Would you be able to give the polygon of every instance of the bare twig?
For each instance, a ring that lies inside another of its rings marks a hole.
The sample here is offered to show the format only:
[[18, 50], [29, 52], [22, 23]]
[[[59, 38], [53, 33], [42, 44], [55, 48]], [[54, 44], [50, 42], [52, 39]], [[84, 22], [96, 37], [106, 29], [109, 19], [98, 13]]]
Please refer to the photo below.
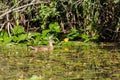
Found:
[[14, 11], [18, 11], [16, 10], [20, 11], [20, 9], [33, 5], [38, 4], [45, 3], [49, 3], [47, 2], [39, 2], [35, 3], [30, 3], [19, 7], [8, 10], [9, 9], [5, 10], [5, 13], [1, 14], [0, 17], [1, 18], [10, 13]]
[[11, 37], [10, 30], [12, 27], [12, 26], [9, 19], [9, 14], [6, 15], [7, 22], [8, 20], [7, 24], [7, 28], [9, 36]]
[[6, 20], [2, 25], [0, 29], [1, 32], [3, 28], [7, 22]]
[[[2, 19], [5, 15], [6, 17], [6, 19], [2, 25], [1, 24], [0, 31], [2, 31], [2, 29], [6, 26], [9, 36], [11, 36], [10, 31], [12, 28], [12, 23], [11, 23], [9, 18], [9, 14], [15, 11], [20, 12], [20, 11], [24, 11], [28, 6], [37, 5], [35, 4], [40, 4], [44, 3], [44, 4], [49, 2], [39, 2], [35, 0], [32, 0], [31, 2], [24, 5], [17, 7], [19, 6], [13, 5], [12, 7], [8, 8], [0, 13], [3, 13], [0, 15], [0, 19]], [[21, 0], [16, 3], [19, 4], [23, 1]]]

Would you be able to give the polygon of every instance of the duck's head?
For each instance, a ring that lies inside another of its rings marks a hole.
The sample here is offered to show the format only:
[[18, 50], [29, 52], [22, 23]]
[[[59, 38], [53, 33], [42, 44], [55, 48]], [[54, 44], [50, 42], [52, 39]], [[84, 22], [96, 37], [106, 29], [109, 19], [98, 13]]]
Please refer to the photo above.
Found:
[[52, 44], [56, 42], [53, 40], [49, 40], [49, 43], [53, 43]]

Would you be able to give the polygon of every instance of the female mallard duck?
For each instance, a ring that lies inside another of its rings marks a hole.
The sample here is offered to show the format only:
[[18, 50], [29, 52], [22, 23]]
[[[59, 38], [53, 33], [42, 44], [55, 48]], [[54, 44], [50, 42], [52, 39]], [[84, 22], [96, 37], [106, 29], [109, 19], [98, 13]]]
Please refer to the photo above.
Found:
[[34, 51], [35, 52], [44, 52], [48, 51], [48, 52], [52, 53], [54, 49], [53, 43], [56, 43], [52, 40], [49, 40], [49, 46], [40, 46], [42, 47], [34, 46], [30, 46], [30, 49], [31, 47]]

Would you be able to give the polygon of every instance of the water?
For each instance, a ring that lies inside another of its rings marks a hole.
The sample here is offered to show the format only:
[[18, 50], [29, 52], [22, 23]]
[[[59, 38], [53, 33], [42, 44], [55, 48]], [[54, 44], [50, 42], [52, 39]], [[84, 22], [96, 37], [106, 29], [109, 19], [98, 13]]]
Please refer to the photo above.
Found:
[[103, 43], [104, 42], [100, 43], [100, 44], [99, 48], [102, 49], [103, 49], [110, 51], [114, 51], [112, 52], [116, 51], [120, 52], [120, 43], [109, 43], [111, 42], [105, 43], [107, 42]]
[[[0, 52], [0, 80], [119, 80], [120, 78], [120, 56], [119, 52], [115, 51], [111, 51], [109, 50], [114, 50], [116, 49], [115, 45], [114, 47], [108, 47], [111, 44], [102, 46], [100, 44], [100, 48], [102, 49], [96, 48], [98, 47], [93, 44], [83, 44], [75, 42], [73, 46], [73, 42], [72, 41], [72, 45], [68, 44], [58, 48], [56, 47], [53, 54], [45, 53], [34, 53], [33, 51], [26, 47], [9, 47], [3, 49], [2, 50], [3, 46], [1, 47]], [[64, 48], [68, 48], [66, 49], [64, 51]], [[119, 50], [119, 47], [116, 48]]]

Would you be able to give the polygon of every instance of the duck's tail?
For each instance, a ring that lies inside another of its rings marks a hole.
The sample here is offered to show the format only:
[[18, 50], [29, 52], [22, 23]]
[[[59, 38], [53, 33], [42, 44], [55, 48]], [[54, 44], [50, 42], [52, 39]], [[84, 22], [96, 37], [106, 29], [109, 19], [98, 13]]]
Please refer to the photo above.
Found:
[[29, 46], [30, 48], [34, 50], [35, 48], [33, 46]]

